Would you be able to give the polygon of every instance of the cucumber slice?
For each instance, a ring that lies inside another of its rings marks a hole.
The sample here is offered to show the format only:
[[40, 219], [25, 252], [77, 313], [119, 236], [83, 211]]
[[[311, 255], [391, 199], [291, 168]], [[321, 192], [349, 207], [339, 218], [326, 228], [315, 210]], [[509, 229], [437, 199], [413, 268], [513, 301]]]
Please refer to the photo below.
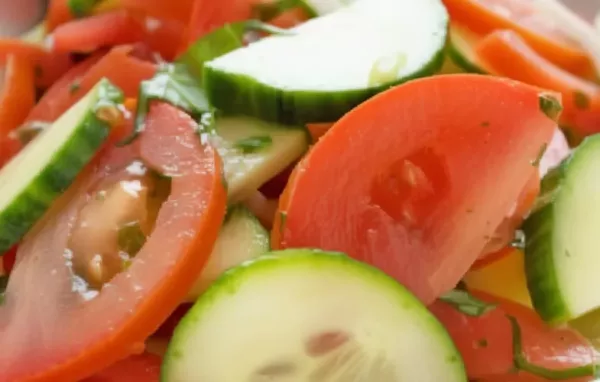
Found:
[[310, 139], [308, 132], [303, 127], [291, 127], [274, 124], [250, 118], [223, 118], [216, 121], [216, 134], [212, 136], [212, 141], [223, 159], [225, 178], [227, 182], [230, 203], [243, 200], [263, 184], [286, 168], [308, 150]]
[[186, 298], [186, 302], [195, 302], [200, 295], [206, 290], [208, 286], [227, 270], [246, 261], [257, 257], [269, 251], [270, 246], [269, 234], [254, 215], [245, 207], [237, 205], [229, 209], [229, 210], [218, 237], [209, 260], [196, 283]]
[[177, 327], [164, 359], [161, 380], [168, 382], [201, 381], [226, 382], [253, 381], [316, 381], [339, 382], [363, 381], [394, 382], [399, 381], [440, 382], [467, 381], [461, 358], [445, 329], [421, 303], [401, 285], [380, 271], [343, 255], [312, 250], [287, 250], [266, 255], [226, 272], [198, 301]]
[[203, 76], [207, 95], [212, 104], [226, 113], [248, 115], [285, 124], [302, 124], [310, 122], [334, 122], [347, 112], [370, 97], [392, 86], [414, 78], [430, 75], [438, 71], [443, 63], [448, 21], [448, 15], [440, 0], [360, 0], [334, 13], [311, 20], [291, 30], [289, 34], [268, 37], [208, 62], [204, 65]]
[[449, 57], [455, 65], [462, 69], [464, 72], [484, 74], [487, 74], [476, 53], [473, 48], [477, 42], [477, 38], [474, 33], [463, 27], [452, 24], [449, 32], [450, 38], [447, 52]]
[[357, 0], [300, 0], [310, 11], [310, 13], [317, 16], [321, 16], [332, 13], [338, 10], [348, 6], [355, 2]]
[[526, 237], [526, 271], [528, 286], [534, 306], [543, 319], [554, 324], [562, 323], [572, 320], [600, 307], [600, 277], [600, 259], [597, 252], [600, 247], [600, 237], [598, 231], [600, 204], [600, 178], [597, 174], [600, 170], [600, 134], [586, 139], [573, 153], [571, 157], [547, 174], [542, 182], [542, 191], [539, 201], [542, 206], [527, 219], [523, 227]]
[[35, 138], [14, 158], [0, 171], [0, 254], [4, 253], [24, 235], [43, 214], [60, 194], [68, 188], [78, 174], [93, 156], [109, 133], [110, 125], [103, 114], [109, 108], [114, 109], [123, 99], [123, 93], [104, 78], [82, 99], [45, 130]]

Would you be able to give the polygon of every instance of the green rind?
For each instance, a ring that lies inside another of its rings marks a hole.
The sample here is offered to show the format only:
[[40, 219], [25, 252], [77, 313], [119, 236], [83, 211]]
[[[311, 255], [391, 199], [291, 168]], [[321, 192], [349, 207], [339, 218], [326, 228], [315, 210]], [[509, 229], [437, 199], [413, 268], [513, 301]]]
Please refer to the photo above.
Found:
[[211, 307], [213, 303], [221, 298], [233, 294], [242, 287], [247, 280], [272, 272], [280, 272], [287, 268], [306, 267], [307, 270], [325, 268], [337, 271], [341, 270], [358, 275], [363, 279], [378, 285], [397, 298], [397, 304], [413, 314], [420, 314], [422, 325], [440, 340], [440, 345], [449, 350], [454, 350], [456, 357], [447, 362], [458, 362], [457, 368], [457, 379], [467, 380], [465, 368], [459, 353], [451, 338], [443, 326], [414, 295], [398, 282], [377, 269], [363, 263], [358, 262], [341, 253], [329, 252], [314, 249], [291, 249], [272, 252], [227, 271], [200, 297], [192, 308], [183, 318], [175, 330], [164, 358], [161, 370], [161, 381], [169, 382], [169, 377], [172, 373], [172, 368], [182, 356], [179, 344], [187, 339], [187, 334], [202, 317], [205, 311]]
[[449, 30], [449, 35], [447, 51], [448, 56], [456, 66], [468, 73], [483, 74], [489, 74], [482, 68], [467, 58], [468, 54], [462, 51], [461, 44], [468, 45], [467, 39], [462, 37], [460, 29], [452, 25]]
[[[95, 116], [96, 106], [105, 106], [122, 102], [123, 96], [122, 91], [115, 91], [115, 87], [107, 80], [103, 79], [90, 91], [95, 93], [90, 100], [86, 97], [84, 101], [91, 101], [87, 112], [78, 122], [79, 126], [71, 134], [69, 138], [53, 156], [50, 162], [45, 167], [21, 193], [15, 196], [12, 202], [4, 210], [0, 211], [0, 255], [2, 255], [21, 239], [50, 206], [71, 184], [79, 173], [94, 155], [100, 146], [108, 136], [110, 129], [110, 125]], [[35, 139], [44, 139], [43, 134]], [[4, 175], [0, 171], [0, 176]]]
[[203, 82], [208, 98], [212, 105], [229, 115], [246, 115], [265, 120], [289, 125], [322, 122], [335, 122], [349, 111], [373, 96], [392, 87], [411, 80], [432, 75], [438, 72], [442, 67], [444, 60], [444, 47], [441, 46], [428, 63], [412, 74], [381, 86], [353, 90], [335, 91], [285, 91], [257, 81], [249, 75], [225, 72], [208, 65], [204, 67]]
[[566, 217], [556, 215], [556, 204], [562, 196], [562, 190], [567, 187], [569, 166], [576, 165], [578, 160], [577, 152], [590, 150], [589, 146], [598, 146], [590, 149], [596, 151], [600, 146], [600, 136], [592, 136], [584, 141], [574, 154], [546, 175], [542, 182], [541, 192], [533, 212], [524, 223], [522, 228], [526, 236], [525, 257], [525, 268], [528, 287], [534, 307], [543, 320], [551, 324], [562, 324], [578, 317], [569, 307], [568, 297], [564, 295], [558, 273], [560, 265], [556, 260], [568, 254], [558, 252], [554, 249], [556, 229], [558, 221]]

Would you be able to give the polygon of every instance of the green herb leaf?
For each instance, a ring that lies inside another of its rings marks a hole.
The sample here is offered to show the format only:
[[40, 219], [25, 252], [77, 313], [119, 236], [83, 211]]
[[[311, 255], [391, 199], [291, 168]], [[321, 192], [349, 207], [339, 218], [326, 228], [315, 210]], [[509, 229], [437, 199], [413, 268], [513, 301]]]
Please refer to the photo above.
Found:
[[84, 17], [90, 14], [93, 9], [101, 0], [68, 0], [68, 6], [71, 14], [78, 18]]
[[81, 84], [79, 79], [77, 79], [72, 82], [69, 89], [70, 93], [70, 94], [74, 94], [79, 91], [80, 87], [81, 89]]
[[126, 225], [119, 229], [118, 236], [118, 243], [120, 250], [126, 253], [132, 257], [136, 255], [144, 245], [146, 241], [146, 236], [141, 229], [140, 225], [136, 221], [136, 223]]
[[255, 153], [268, 147], [272, 144], [272, 138], [267, 135], [263, 136], [255, 136], [246, 138], [239, 141], [235, 143], [235, 147], [240, 150], [245, 154]]
[[23, 145], [27, 145], [29, 143], [40, 133], [45, 130], [53, 124], [50, 123], [37, 121], [34, 121], [23, 124], [15, 130], [10, 133], [11, 136], [18, 139]]
[[483, 315], [496, 308], [496, 305], [485, 302], [476, 298], [466, 291], [455, 289], [440, 297], [441, 300], [453, 306], [457, 310], [468, 316], [478, 317]]
[[552, 95], [547, 93], [541, 93], [539, 96], [539, 106], [541, 111], [552, 120], [556, 121], [561, 112], [562, 112], [563, 108], [560, 101]]
[[158, 100], [169, 103], [185, 111], [195, 118], [200, 119], [204, 113], [212, 113], [212, 109], [198, 81], [189, 73], [183, 65], [164, 64], [157, 72], [154, 77], [141, 83], [135, 120], [134, 121], [134, 131], [132, 135], [124, 141], [121, 145], [131, 143], [144, 128], [145, 119], [149, 111], [151, 101]]
[[538, 153], [536, 157], [532, 162], [531, 160], [531, 165], [535, 167], [539, 167], [539, 165], [547, 149], [548, 146], [545, 142], [540, 148]]
[[317, 16], [312, 9], [306, 5], [306, 3], [300, 0], [278, 0], [265, 3], [259, 3], [254, 5], [253, 9], [253, 13], [254, 17], [260, 20], [264, 21], [268, 21], [272, 19], [289, 10], [296, 8], [300, 8], [304, 10], [310, 18]]
[[507, 317], [511, 325], [513, 341], [513, 358], [514, 366], [519, 370], [524, 371], [548, 380], [563, 380], [581, 377], [591, 376], [592, 377], [596, 375], [596, 366], [592, 364], [573, 368], [556, 370], [547, 368], [530, 363], [527, 359], [522, 348], [522, 335], [520, 325], [515, 317], [508, 315], [505, 317]]
[[589, 108], [590, 104], [590, 100], [588, 96], [584, 93], [580, 91], [575, 91], [573, 95], [573, 97], [575, 105], [578, 109], [585, 110]]

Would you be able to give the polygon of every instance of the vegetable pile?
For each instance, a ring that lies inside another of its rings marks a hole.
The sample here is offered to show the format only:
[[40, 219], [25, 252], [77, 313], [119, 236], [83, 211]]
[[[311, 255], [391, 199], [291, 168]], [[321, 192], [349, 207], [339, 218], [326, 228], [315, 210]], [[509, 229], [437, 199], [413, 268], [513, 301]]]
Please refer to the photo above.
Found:
[[599, 376], [600, 322], [599, 236], [600, 182], [600, 32], [554, 0], [51, 0], [44, 22], [19, 39], [0, 38], [0, 347], [0, 381], [175, 382], [305, 381], [592, 382]]

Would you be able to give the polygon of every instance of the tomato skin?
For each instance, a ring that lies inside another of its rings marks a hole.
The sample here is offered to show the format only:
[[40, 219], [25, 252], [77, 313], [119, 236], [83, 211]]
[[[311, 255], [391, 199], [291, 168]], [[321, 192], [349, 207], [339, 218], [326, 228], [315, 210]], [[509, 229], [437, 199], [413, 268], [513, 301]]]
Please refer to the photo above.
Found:
[[[383, 270], [401, 282], [427, 304], [456, 285], [476, 259], [495, 229], [509, 212], [531, 175], [532, 163], [539, 154], [540, 148], [549, 141], [557, 124], [539, 110], [539, 89], [499, 78], [470, 75], [453, 75], [432, 77], [413, 81], [378, 95], [349, 113], [329, 130], [298, 165], [281, 199], [272, 236], [272, 245], [276, 247], [314, 247], [344, 252]], [[502, 103], [503, 111], [495, 101], [487, 107], [488, 99], [512, 99], [516, 104]], [[479, 94], [482, 98], [473, 99], [473, 94]]]
[[[5, 304], [0, 307], [0, 346], [10, 347], [13, 351], [0, 359], [1, 381], [74, 381], [87, 377], [142, 349], [144, 340], [153, 333], [178, 305], [192, 286], [210, 254], [226, 210], [226, 193], [221, 180], [221, 165], [219, 156], [210, 145], [201, 146], [190, 117], [172, 106], [160, 103], [151, 105], [144, 133], [139, 136], [135, 144], [120, 148], [108, 148], [103, 156], [95, 161], [87, 173], [56, 202], [52, 209], [20, 245], [16, 265], [11, 274], [5, 297]], [[171, 193], [160, 209], [154, 231], [129, 267], [110, 281], [95, 298], [90, 299], [73, 292], [70, 269], [63, 256], [68, 242], [73, 219], [86, 202], [99, 181], [123, 172], [125, 167], [137, 158], [142, 158], [148, 166], [167, 174], [178, 173], [172, 178]], [[22, 299], [24, 289], [29, 295]], [[36, 283], [30, 284], [32, 276]]]
[[160, 378], [160, 372], [161, 358], [152, 354], [145, 353], [140, 355], [132, 356], [116, 363], [95, 375], [84, 380], [81, 382], [159, 382]]
[[466, 316], [448, 304], [438, 301], [431, 305], [430, 309], [447, 329], [463, 357], [469, 378], [499, 381], [505, 376], [513, 374], [512, 330], [507, 314], [516, 318], [520, 325], [523, 336], [523, 350], [528, 361], [536, 365], [552, 369], [562, 369], [588, 365], [595, 362], [595, 352], [592, 346], [572, 329], [554, 329], [547, 326], [534, 311], [526, 307], [474, 291], [475, 296], [485, 301], [499, 304], [497, 308], [480, 317]]

